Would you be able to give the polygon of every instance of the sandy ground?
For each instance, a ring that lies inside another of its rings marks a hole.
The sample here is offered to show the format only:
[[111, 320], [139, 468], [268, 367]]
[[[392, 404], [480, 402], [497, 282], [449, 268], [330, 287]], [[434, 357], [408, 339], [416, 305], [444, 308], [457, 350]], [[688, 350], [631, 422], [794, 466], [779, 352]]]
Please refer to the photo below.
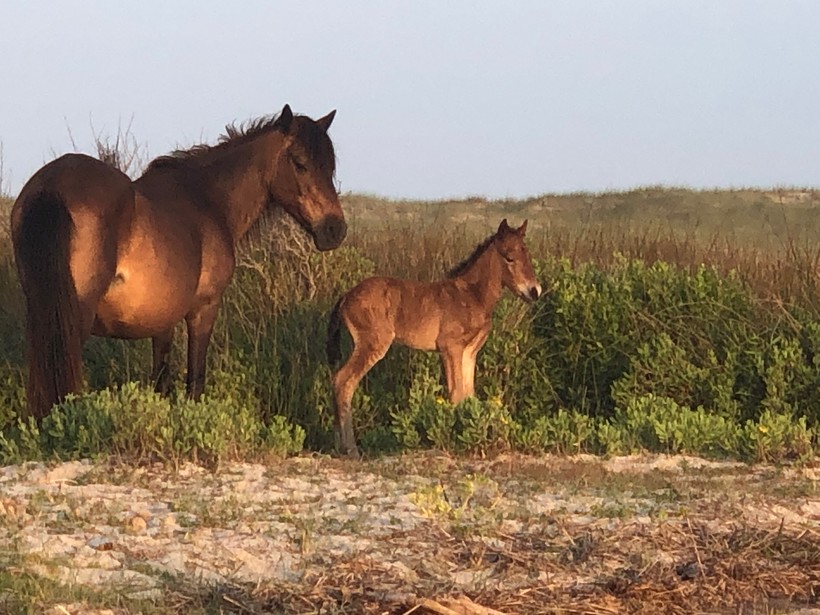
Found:
[[[820, 471], [811, 467], [767, 467], [676, 456], [636, 456], [615, 458], [502, 456], [487, 460], [421, 453], [356, 463], [309, 455], [267, 464], [230, 464], [214, 472], [189, 464], [174, 472], [162, 467], [133, 468], [107, 463], [30, 464], [0, 468], [0, 565], [71, 584], [118, 589], [131, 599], [162, 599], [176, 579], [205, 586], [251, 588], [229, 599], [251, 612], [343, 612], [426, 613], [420, 601], [460, 596], [505, 613], [652, 612], [653, 604], [671, 613], [807, 613], [820, 588]], [[97, 613], [80, 604], [54, 603], [48, 613]]]

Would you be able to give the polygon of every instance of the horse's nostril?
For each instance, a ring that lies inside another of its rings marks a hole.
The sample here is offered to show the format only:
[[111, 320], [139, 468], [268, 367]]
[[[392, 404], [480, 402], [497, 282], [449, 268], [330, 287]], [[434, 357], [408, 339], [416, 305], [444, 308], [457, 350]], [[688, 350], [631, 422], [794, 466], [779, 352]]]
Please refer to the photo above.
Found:
[[316, 243], [318, 248], [323, 250], [332, 249], [340, 245], [346, 235], [347, 227], [346, 223], [343, 218], [335, 217], [328, 217], [323, 222], [315, 234]]
[[347, 229], [347, 223], [342, 219], [336, 219], [333, 225], [333, 229], [334, 237], [340, 242], [345, 238]]
[[536, 287], [531, 287], [529, 292], [530, 296], [533, 301], [538, 299], [540, 295], [540, 289]]

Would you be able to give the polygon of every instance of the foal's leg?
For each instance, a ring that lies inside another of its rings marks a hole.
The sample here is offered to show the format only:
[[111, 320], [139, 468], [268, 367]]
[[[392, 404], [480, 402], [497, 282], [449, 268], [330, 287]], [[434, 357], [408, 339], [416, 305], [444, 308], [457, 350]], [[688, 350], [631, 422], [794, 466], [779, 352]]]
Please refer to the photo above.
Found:
[[452, 404], [457, 404], [465, 398], [462, 363], [464, 354], [464, 346], [460, 344], [449, 344], [438, 347], [441, 355], [444, 366], [447, 379], [449, 399]]
[[195, 400], [199, 399], [204, 389], [206, 368], [206, 359], [208, 346], [218, 311], [219, 299], [217, 298], [191, 312], [186, 318], [186, 322], [188, 334], [188, 355], [187, 360], [188, 368], [186, 378], [186, 389], [188, 397]]
[[479, 333], [467, 346], [464, 351], [461, 365], [462, 371], [462, 380], [464, 384], [464, 397], [475, 396], [475, 374], [477, 355], [480, 350], [486, 341], [489, 334], [489, 329]]
[[448, 396], [452, 399], [452, 393], [455, 389], [454, 372], [454, 366], [453, 361], [450, 360], [450, 356], [443, 350], [439, 348], [439, 352], [445, 372], [445, 377], [446, 379]]
[[336, 434], [336, 448], [343, 454], [355, 458], [359, 456], [352, 424], [352, 399], [357, 386], [369, 370], [384, 357], [392, 342], [391, 338], [358, 340], [354, 336], [354, 348], [348, 360], [333, 377], [332, 381], [336, 406], [335, 428]]
[[151, 378], [155, 387], [155, 391], [162, 395], [166, 395], [170, 392], [171, 376], [169, 369], [169, 356], [172, 345], [174, 329], [173, 328], [168, 331], [156, 336], [152, 338], [153, 366]]

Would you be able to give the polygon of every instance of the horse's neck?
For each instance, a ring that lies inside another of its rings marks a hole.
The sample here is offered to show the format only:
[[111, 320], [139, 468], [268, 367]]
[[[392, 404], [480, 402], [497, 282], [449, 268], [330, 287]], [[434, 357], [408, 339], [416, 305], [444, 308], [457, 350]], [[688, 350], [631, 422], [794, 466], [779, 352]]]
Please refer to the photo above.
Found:
[[243, 237], [260, 216], [268, 200], [268, 184], [276, 179], [271, 177], [278, 165], [278, 155], [281, 150], [272, 143], [276, 135], [264, 135], [257, 139], [238, 145], [235, 149], [224, 153], [218, 161], [202, 167], [200, 172], [203, 188], [215, 197], [212, 206], [218, 209], [230, 230], [234, 242]]
[[491, 246], [457, 278], [463, 281], [473, 294], [485, 308], [488, 313], [492, 312], [501, 297], [503, 289], [501, 280], [502, 274], [500, 258], [496, 250]]

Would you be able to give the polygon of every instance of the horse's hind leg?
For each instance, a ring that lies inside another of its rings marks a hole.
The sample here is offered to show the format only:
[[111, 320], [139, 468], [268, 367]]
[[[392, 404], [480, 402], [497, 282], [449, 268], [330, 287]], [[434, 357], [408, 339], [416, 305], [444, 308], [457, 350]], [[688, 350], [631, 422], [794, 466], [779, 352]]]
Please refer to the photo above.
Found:
[[351, 331], [354, 342], [354, 348], [348, 360], [333, 377], [333, 386], [336, 409], [335, 425], [336, 435], [336, 447], [342, 454], [356, 458], [358, 454], [352, 422], [352, 399], [355, 391], [361, 380], [372, 367], [385, 356], [392, 342], [392, 337], [360, 339]]
[[153, 365], [151, 378], [156, 391], [162, 395], [166, 395], [170, 392], [171, 382], [171, 376], [169, 368], [169, 357], [172, 345], [174, 329], [170, 330], [152, 338], [152, 343]]

